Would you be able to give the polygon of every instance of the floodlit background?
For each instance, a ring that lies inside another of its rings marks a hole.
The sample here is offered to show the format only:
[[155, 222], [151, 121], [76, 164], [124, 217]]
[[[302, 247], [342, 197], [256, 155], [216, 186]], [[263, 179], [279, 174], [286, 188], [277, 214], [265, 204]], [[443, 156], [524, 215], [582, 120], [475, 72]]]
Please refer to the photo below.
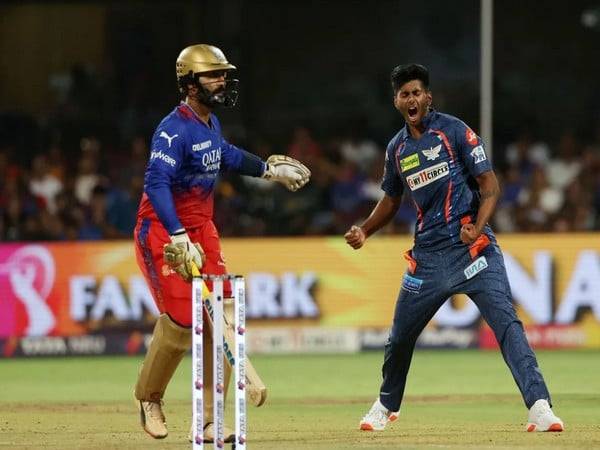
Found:
[[[156, 125], [178, 102], [173, 63], [182, 47], [204, 41], [218, 45], [239, 69], [237, 75], [242, 82], [239, 104], [234, 110], [219, 112], [228, 140], [262, 156], [281, 151], [308, 160], [315, 174], [312, 185], [294, 197], [274, 188], [267, 195], [250, 180], [228, 179], [221, 186], [216, 215], [223, 236], [338, 234], [362, 217], [377, 200], [383, 150], [403, 120], [392, 107], [389, 73], [396, 64], [417, 61], [429, 67], [436, 108], [458, 116], [476, 130], [480, 130], [480, 10], [478, 1], [432, 1], [420, 7], [399, 1], [353, 2], [228, 1], [224, 2], [9, 2], [0, 7], [0, 169], [3, 173], [1, 237], [5, 240], [92, 240], [130, 237], [140, 192], [148, 142]], [[600, 143], [600, 101], [598, 87], [600, 32], [598, 2], [584, 0], [569, 8], [559, 1], [544, 2], [543, 13], [518, 1], [502, 1], [493, 11], [493, 143], [494, 162], [504, 181], [504, 196], [495, 219], [497, 232], [598, 230], [598, 155]], [[409, 206], [398, 216], [389, 232], [408, 232], [414, 219]]]
[[[227, 174], [221, 179], [215, 198], [215, 216], [229, 270], [247, 277], [250, 352], [271, 391], [268, 404], [251, 414], [255, 448], [386, 448], [400, 444], [490, 447], [503, 442], [514, 447], [568, 445], [565, 439], [531, 441], [519, 434], [526, 413], [492, 336], [475, 306], [463, 295], [446, 303], [420, 337], [418, 349], [472, 349], [451, 352], [417, 351], [414, 369], [420, 380], [407, 388], [406, 416], [383, 438], [364, 437], [355, 427], [377, 392], [383, 348], [405, 264], [401, 254], [411, 246], [415, 212], [406, 200], [391, 224], [357, 253], [346, 247], [342, 236], [348, 227], [363, 220], [383, 193], [379, 188], [386, 144], [404, 123], [393, 107], [389, 73], [398, 64], [418, 62], [429, 67], [435, 108], [462, 119], [485, 139], [503, 190], [492, 224], [504, 251], [515, 304], [551, 389], [557, 394], [556, 411], [576, 433], [564, 437], [600, 446], [597, 411], [600, 385], [586, 374], [598, 373], [600, 335], [600, 1], [474, 1], [322, 1], [228, 0], [220, 2], [175, 0], [166, 2], [121, 1], [1, 2], [0, 17], [0, 400], [12, 414], [0, 426], [0, 447], [29, 448], [36, 442], [28, 433], [32, 428], [58, 448], [146, 448], [147, 443], [128, 400], [157, 312], [134, 258], [132, 237], [153, 128], [179, 103], [174, 64], [180, 49], [197, 42], [218, 45], [237, 69], [241, 90], [237, 108], [217, 111], [227, 140], [264, 158], [282, 152], [306, 162], [313, 174], [310, 184], [293, 194], [278, 185]], [[173, 383], [169, 414], [172, 433], [164, 445], [183, 446], [187, 430], [189, 361], [184, 362]], [[34, 423], [36, 397], [54, 414], [66, 414], [60, 429], [49, 415]], [[319, 388], [305, 381], [323, 377], [329, 366], [345, 371]], [[131, 357], [64, 358], [77, 355], [127, 355]], [[313, 441], [306, 423], [333, 424], [330, 428], [315, 426]], [[54, 374], [56, 386], [49, 386], [43, 374]], [[290, 386], [281, 383], [291, 371]], [[482, 14], [482, 3], [492, 14]]]

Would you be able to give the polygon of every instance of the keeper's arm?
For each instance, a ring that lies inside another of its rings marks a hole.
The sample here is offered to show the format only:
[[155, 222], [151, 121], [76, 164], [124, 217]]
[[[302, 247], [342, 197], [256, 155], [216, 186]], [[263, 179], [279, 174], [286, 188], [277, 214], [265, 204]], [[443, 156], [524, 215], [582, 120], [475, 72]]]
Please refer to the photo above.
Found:
[[289, 190], [295, 191], [301, 188], [309, 181], [311, 174], [310, 170], [302, 163], [294, 159], [284, 155], [271, 155], [266, 162], [257, 156], [250, 153], [242, 149], [223, 141], [223, 155], [224, 167], [232, 167], [240, 174], [263, 178], [281, 183]]

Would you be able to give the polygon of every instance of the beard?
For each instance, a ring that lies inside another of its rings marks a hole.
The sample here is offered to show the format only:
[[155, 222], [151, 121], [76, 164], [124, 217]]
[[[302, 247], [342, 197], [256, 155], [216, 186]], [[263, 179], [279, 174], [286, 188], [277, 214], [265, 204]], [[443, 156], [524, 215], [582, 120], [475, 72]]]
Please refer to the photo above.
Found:
[[235, 106], [238, 98], [238, 91], [237, 87], [239, 82], [237, 79], [227, 80], [225, 87], [221, 87], [211, 92], [204, 85], [199, 85], [198, 93], [196, 96], [197, 100], [210, 108], [223, 107], [229, 108]]

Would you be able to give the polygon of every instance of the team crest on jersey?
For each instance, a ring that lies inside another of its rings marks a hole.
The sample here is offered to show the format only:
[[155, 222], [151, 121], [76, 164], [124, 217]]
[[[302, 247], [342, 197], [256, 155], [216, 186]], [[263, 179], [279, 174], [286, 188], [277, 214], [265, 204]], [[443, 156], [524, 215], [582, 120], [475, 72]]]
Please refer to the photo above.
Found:
[[428, 149], [422, 150], [422, 152], [427, 158], [427, 160], [431, 160], [432, 161], [438, 158], [439, 157], [442, 145], [440, 144], [435, 147], [432, 147]]
[[477, 140], [477, 135], [469, 128], [467, 126], [466, 133], [466, 139], [469, 144], [473, 146], [477, 145], [478, 139]]
[[482, 162], [486, 160], [487, 159], [483, 146], [479, 145], [473, 149], [470, 154], [474, 159], [474, 163], [477, 164]]
[[411, 169], [419, 166], [420, 162], [418, 152], [400, 160], [400, 164], [401, 172], [404, 172]]
[[449, 167], [447, 162], [442, 162], [406, 177], [406, 181], [410, 189], [414, 191], [423, 187], [435, 181], [448, 175], [449, 173]]
[[466, 279], [471, 279], [480, 272], [488, 267], [488, 264], [485, 256], [481, 256], [468, 266], [464, 271]]

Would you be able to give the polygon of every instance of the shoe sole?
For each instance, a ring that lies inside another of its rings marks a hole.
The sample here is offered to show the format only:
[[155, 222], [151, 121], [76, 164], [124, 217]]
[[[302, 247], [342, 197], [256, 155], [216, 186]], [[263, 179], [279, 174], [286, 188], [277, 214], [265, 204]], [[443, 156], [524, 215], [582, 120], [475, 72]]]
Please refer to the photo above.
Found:
[[140, 414], [140, 423], [142, 426], [144, 431], [150, 436], [155, 439], [163, 439], [167, 437], [168, 433], [164, 435], [156, 435], [150, 432], [146, 427], [146, 421], [142, 406], [141, 405], [141, 401], [134, 397], [136, 405]]
[[[361, 421], [360, 426], [360, 430], [363, 431], [383, 431], [384, 428], [379, 429], [375, 429], [372, 425], [372, 424], [364, 422], [363, 424]], [[398, 419], [398, 415], [393, 413], [388, 417], [388, 422], [392, 422]]]
[[554, 423], [549, 426], [547, 430], [538, 430], [537, 425], [532, 423], [528, 423], [526, 431], [529, 432], [533, 432], [537, 431], [546, 432], [560, 432], [564, 431], [564, 428], [562, 424], [558, 423]]
[[[226, 443], [235, 443], [235, 433], [231, 433], [225, 438], [223, 442]], [[214, 443], [213, 438], [208, 437], [207, 438], [205, 434], [203, 442], [206, 443]], [[214, 422], [210, 422], [206, 424], [205, 425], [205, 431], [208, 426]], [[193, 442], [192, 439], [189, 439], [192, 436], [188, 436], [188, 441]]]

